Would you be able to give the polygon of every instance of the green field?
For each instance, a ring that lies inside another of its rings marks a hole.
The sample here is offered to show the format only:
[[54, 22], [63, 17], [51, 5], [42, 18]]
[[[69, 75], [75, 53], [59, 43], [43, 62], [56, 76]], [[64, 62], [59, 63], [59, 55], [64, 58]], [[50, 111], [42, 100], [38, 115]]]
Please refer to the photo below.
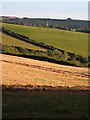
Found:
[[[8, 35], [2, 33], [2, 41], [0, 41], [0, 43], [5, 44], [3, 45], [8, 45], [17, 46], [30, 49], [39, 50], [43, 51], [44, 50], [45, 52], [45, 49], [39, 47], [31, 44], [23, 41], [19, 39], [17, 39]], [[1, 33], [0, 36], [1, 38]]]
[[19, 25], [9, 24], [3, 23], [2, 26], [5, 27], [5, 28], [17, 33], [24, 35], [31, 38], [32, 39], [37, 41], [42, 42], [46, 44], [51, 45], [57, 48], [70, 52], [75, 52], [77, 54], [84, 55], [82, 56], [87, 56], [88, 54], [88, 34], [86, 33], [77, 32], [69, 31], [61, 30], [46, 28], [35, 27], [29, 26]]

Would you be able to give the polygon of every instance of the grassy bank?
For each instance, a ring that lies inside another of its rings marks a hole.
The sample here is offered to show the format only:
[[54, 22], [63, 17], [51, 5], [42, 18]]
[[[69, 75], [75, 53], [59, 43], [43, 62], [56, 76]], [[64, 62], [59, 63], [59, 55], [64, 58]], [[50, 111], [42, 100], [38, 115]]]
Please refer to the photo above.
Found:
[[[12, 45], [21, 47], [29, 49], [40, 50], [45, 51], [45, 49], [31, 44], [23, 41], [19, 39], [12, 37], [3, 33], [2, 34], [2, 41], [0, 41], [0, 43], [2, 43], [4, 45], [11, 45], [12, 47]], [[1, 38], [1, 33], [0, 36]]]

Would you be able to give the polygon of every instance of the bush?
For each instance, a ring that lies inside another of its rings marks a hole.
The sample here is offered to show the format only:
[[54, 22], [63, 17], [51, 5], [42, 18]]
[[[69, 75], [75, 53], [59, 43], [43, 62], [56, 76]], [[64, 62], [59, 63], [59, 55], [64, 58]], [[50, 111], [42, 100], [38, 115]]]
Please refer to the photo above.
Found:
[[16, 49], [18, 49], [19, 53], [29, 54], [29, 51], [25, 48], [17, 47], [15, 46]]
[[76, 60], [81, 61], [79, 62], [84, 63], [88, 61], [88, 58], [86, 57], [81, 56], [83, 55], [77, 55]]

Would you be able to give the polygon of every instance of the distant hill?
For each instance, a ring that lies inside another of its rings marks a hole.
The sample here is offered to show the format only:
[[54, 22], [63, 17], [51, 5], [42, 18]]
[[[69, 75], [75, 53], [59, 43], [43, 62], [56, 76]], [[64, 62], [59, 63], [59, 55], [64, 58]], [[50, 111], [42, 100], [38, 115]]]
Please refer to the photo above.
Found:
[[74, 29], [79, 30], [87, 30], [89, 27], [89, 23], [90, 21], [84, 20], [74, 20], [70, 18], [64, 19], [51, 19], [47, 18], [49, 19], [45, 18], [30, 18], [22, 17], [24, 18], [12, 17], [6, 17], [6, 20], [5, 17], [6, 16], [1, 17], [4, 18], [3, 20], [2, 18], [2, 22], [10, 23], [15, 24], [27, 25], [32, 26], [46, 27], [53, 28], [61, 29], [68, 30]]

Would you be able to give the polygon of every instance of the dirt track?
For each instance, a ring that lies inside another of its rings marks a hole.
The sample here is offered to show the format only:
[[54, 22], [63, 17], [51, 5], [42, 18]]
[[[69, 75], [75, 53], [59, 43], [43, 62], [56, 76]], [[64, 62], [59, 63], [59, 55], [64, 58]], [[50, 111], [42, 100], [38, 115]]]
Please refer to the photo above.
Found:
[[2, 84], [7, 85], [15, 85], [13, 84], [20, 85], [30, 85], [28, 84], [37, 85], [44, 85], [61, 86], [70, 86], [68, 87], [77, 86], [88, 86], [88, 76], [89, 78], [88, 71], [90, 71], [86, 68], [74, 67], [70, 66], [60, 65], [43, 61], [36, 60], [24, 58], [9, 55], [5, 55], [3, 54], [0, 61], [2, 62], [2, 77], [3, 79]]

